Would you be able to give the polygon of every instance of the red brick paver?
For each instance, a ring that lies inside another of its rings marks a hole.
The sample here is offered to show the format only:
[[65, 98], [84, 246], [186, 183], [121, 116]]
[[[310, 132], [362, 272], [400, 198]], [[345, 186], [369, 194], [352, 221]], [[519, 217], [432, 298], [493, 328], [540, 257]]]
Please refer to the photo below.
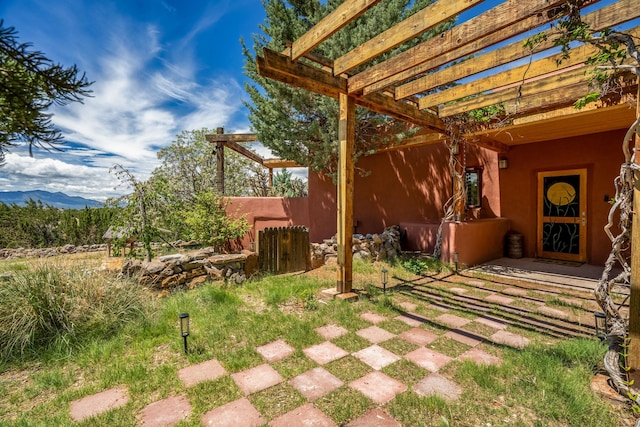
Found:
[[294, 378], [291, 381], [292, 386], [302, 393], [306, 398], [312, 401], [336, 389], [345, 383], [336, 377], [322, 367], [317, 367]]
[[438, 395], [449, 400], [454, 400], [458, 399], [462, 392], [461, 387], [457, 384], [438, 374], [433, 373], [429, 375], [414, 386], [414, 389], [416, 393], [423, 396]]
[[259, 412], [253, 407], [247, 398], [242, 398], [212, 410], [204, 414], [201, 419], [202, 425], [210, 427], [258, 427], [264, 425], [266, 422]]
[[292, 427], [296, 426], [323, 427], [331, 427], [338, 426], [331, 419], [322, 412], [316, 408], [310, 403], [308, 403], [287, 413], [273, 420], [269, 425], [273, 427]]
[[347, 424], [347, 427], [401, 427], [401, 424], [388, 414], [379, 408], [374, 408], [362, 416], [354, 420]]
[[394, 379], [379, 371], [374, 371], [357, 380], [353, 381], [349, 385], [363, 394], [378, 404], [383, 404], [394, 398], [396, 394], [404, 392], [407, 388], [406, 385]]
[[483, 338], [469, 332], [462, 330], [457, 330], [453, 329], [455, 330], [451, 330], [443, 335], [448, 338], [469, 346], [474, 347], [481, 343], [483, 340]]
[[471, 320], [458, 316], [451, 314], [443, 314], [435, 318], [437, 321], [451, 327], [455, 328], [459, 328], [471, 322]]
[[375, 325], [370, 327], [356, 331], [357, 335], [366, 339], [372, 343], [377, 344], [388, 340], [396, 336], [395, 335]]
[[490, 337], [491, 340], [496, 343], [501, 344], [520, 349], [526, 347], [529, 343], [528, 339], [519, 335], [511, 333], [507, 331], [502, 330], [497, 332]]
[[379, 370], [388, 365], [400, 360], [400, 357], [389, 351], [379, 346], [374, 345], [354, 353], [353, 356], [370, 366], [374, 369]]
[[198, 364], [189, 366], [179, 370], [178, 375], [186, 387], [191, 387], [203, 381], [214, 381], [227, 373], [224, 368], [217, 360], [213, 359]]
[[368, 313], [364, 313], [360, 314], [360, 318], [374, 324], [377, 324], [387, 320], [388, 319], [384, 316], [374, 313], [366, 312]]
[[192, 408], [188, 400], [185, 396], [173, 396], [162, 400], [154, 402], [146, 406], [142, 411], [139, 418], [141, 425], [147, 427], [170, 427], [189, 417]]
[[74, 421], [78, 422], [110, 410], [126, 405], [129, 400], [128, 390], [124, 387], [116, 387], [71, 402], [70, 415]]
[[339, 359], [349, 354], [344, 350], [334, 344], [330, 342], [325, 342], [305, 349], [303, 351], [307, 356], [318, 364], [323, 365], [335, 360]]
[[514, 299], [500, 295], [495, 294], [491, 294], [484, 299], [487, 301], [493, 303], [504, 305], [511, 305], [514, 301]]
[[241, 390], [246, 395], [257, 392], [278, 384], [284, 380], [280, 374], [267, 364], [264, 364], [247, 370], [232, 374], [231, 376]]
[[420, 348], [405, 355], [405, 359], [409, 360], [415, 363], [415, 364], [432, 372], [436, 372], [452, 360], [450, 357], [430, 349], [426, 348]]
[[412, 327], [417, 327], [423, 324], [424, 324], [424, 319], [411, 313], [407, 313], [406, 315], [401, 315], [394, 318], [398, 320], [399, 320]]
[[334, 324], [330, 324], [314, 329], [317, 333], [327, 340], [331, 340], [339, 337], [348, 333], [348, 330], [340, 326]]
[[272, 342], [256, 348], [256, 351], [263, 356], [263, 358], [269, 362], [272, 362], [284, 359], [285, 358], [294, 353], [295, 349], [289, 345], [283, 340], [279, 340]]
[[435, 333], [419, 328], [413, 328], [402, 333], [398, 336], [406, 340], [420, 346], [424, 346], [431, 343], [439, 337]]

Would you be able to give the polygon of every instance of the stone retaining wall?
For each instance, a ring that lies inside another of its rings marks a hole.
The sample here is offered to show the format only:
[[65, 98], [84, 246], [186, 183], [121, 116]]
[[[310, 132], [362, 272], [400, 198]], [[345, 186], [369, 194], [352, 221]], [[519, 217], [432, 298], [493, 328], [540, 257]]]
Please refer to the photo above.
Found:
[[34, 258], [43, 258], [66, 254], [95, 252], [106, 251], [107, 247], [106, 244], [96, 244], [92, 245], [84, 245], [80, 246], [70, 245], [66, 245], [61, 247], [47, 248], [0, 248], [0, 259]]
[[[385, 229], [381, 234], [353, 234], [352, 241], [353, 258], [366, 260], [377, 261], [388, 259], [392, 259], [399, 255], [401, 251], [400, 239], [401, 235], [399, 226], [395, 225]], [[325, 240], [323, 243], [311, 243], [312, 268], [318, 268], [324, 264], [333, 262], [337, 257], [337, 237]]]
[[184, 286], [192, 288], [208, 279], [223, 280], [233, 283], [240, 284], [257, 271], [258, 267], [257, 254], [248, 250], [237, 254], [216, 254], [212, 248], [205, 248], [192, 255], [176, 254], [162, 256], [149, 262], [132, 259], [127, 260], [123, 265], [121, 270], [122, 274], [129, 276], [139, 275], [141, 283], [163, 290], [179, 286]]

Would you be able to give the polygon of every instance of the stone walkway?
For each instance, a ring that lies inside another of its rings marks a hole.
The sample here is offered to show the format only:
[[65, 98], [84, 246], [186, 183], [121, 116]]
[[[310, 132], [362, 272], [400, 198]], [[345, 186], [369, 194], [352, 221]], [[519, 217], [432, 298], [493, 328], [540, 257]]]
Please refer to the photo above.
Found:
[[[351, 353], [332, 342], [349, 332], [344, 328], [334, 324], [328, 324], [315, 330], [326, 341], [304, 349], [303, 354], [317, 366], [293, 378], [287, 380], [271, 365], [293, 355], [295, 349], [282, 339], [259, 346], [255, 350], [264, 358], [264, 363], [241, 372], [230, 373], [215, 359], [183, 368], [177, 373], [185, 388], [175, 395], [152, 403], [144, 408], [137, 416], [140, 426], [172, 426], [189, 417], [192, 409], [188, 397], [180, 392], [204, 381], [212, 381], [229, 376], [245, 396], [215, 408], [201, 416], [200, 421], [203, 426], [233, 426], [246, 427], [266, 425], [275, 426], [336, 426], [335, 422], [313, 404], [315, 400], [346, 384], [323, 367], [329, 363], [350, 356], [355, 358], [372, 368], [364, 375], [346, 385], [376, 403], [375, 408], [347, 424], [351, 426], [400, 426], [399, 422], [383, 410], [383, 406], [398, 394], [410, 389], [423, 396], [437, 394], [446, 399], [457, 399], [464, 390], [456, 383], [437, 372], [454, 360], [467, 360], [480, 364], [501, 364], [500, 358], [481, 350], [477, 346], [486, 341], [517, 348], [525, 347], [529, 343], [525, 337], [508, 332], [504, 324], [481, 316], [471, 319], [444, 312], [433, 320], [414, 313], [417, 305], [407, 302], [403, 306], [407, 313], [394, 318], [408, 325], [409, 329], [397, 334], [385, 329], [383, 323], [393, 319], [374, 313], [364, 313], [360, 316], [371, 325], [359, 330], [355, 333], [369, 342], [370, 346]], [[306, 401], [302, 405], [273, 419], [266, 419], [248, 398], [253, 394], [285, 382], [299, 391]], [[128, 390], [120, 386], [71, 402], [70, 414], [73, 421], [81, 421], [126, 404], [128, 400]], [[403, 360], [424, 368], [426, 376], [411, 386], [383, 373], [381, 369]], [[427, 347], [442, 335], [469, 348], [461, 354], [453, 358]], [[395, 339], [417, 348], [405, 354], [397, 354], [383, 347], [384, 343]], [[464, 328], [477, 323], [494, 332], [486, 336], [479, 336]], [[423, 326], [435, 323], [440, 326], [442, 333], [435, 333]]]

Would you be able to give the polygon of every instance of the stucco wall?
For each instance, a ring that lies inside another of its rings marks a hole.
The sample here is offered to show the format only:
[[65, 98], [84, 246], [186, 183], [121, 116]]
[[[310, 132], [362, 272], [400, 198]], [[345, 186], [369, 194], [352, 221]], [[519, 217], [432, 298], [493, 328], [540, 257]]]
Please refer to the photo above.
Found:
[[310, 227], [309, 214], [309, 201], [307, 197], [301, 198], [265, 197], [230, 197], [228, 200], [227, 212], [231, 215], [244, 215], [247, 220], [252, 227], [250, 231], [242, 240], [242, 247], [248, 250], [250, 242], [256, 241], [258, 231], [262, 230], [267, 227], [302, 226]]
[[501, 209], [503, 216], [511, 220], [513, 230], [523, 234], [524, 238], [524, 256], [536, 257], [537, 173], [542, 171], [586, 168], [588, 193], [587, 202], [587, 252], [588, 262], [592, 264], [604, 264], [611, 246], [603, 230], [606, 223], [610, 205], [604, 201], [605, 195], [612, 197], [615, 193], [612, 180], [618, 174], [623, 158], [621, 151], [621, 143], [625, 131], [613, 131], [586, 136], [515, 146], [506, 155], [509, 162], [509, 168], [500, 171]]
[[[354, 221], [357, 233], [376, 233], [390, 225], [401, 224], [406, 233], [408, 249], [431, 251], [435, 240], [435, 232], [442, 216], [444, 203], [451, 197], [452, 185], [448, 162], [448, 151], [443, 144], [431, 145], [381, 153], [359, 159], [354, 184]], [[330, 178], [310, 172], [309, 178], [311, 241], [318, 241], [333, 236], [336, 232], [336, 187]], [[470, 145], [466, 158], [466, 167], [483, 166], [483, 194], [480, 218], [492, 218], [500, 215], [499, 173], [496, 154]]]

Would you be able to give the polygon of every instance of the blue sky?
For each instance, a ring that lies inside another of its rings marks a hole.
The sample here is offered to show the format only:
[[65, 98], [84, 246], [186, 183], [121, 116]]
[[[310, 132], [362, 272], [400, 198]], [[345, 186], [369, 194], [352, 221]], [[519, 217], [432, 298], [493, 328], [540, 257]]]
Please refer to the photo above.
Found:
[[172, 142], [181, 130], [222, 127], [233, 132], [251, 132], [243, 100], [249, 99], [244, 90], [243, 60], [240, 37], [252, 46], [252, 36], [266, 17], [260, 0], [100, 0], [0, 0], [0, 16], [6, 26], [15, 26], [20, 42], [29, 42], [51, 59], [64, 65], [76, 64], [93, 82], [93, 97], [80, 104], [76, 103], [54, 109], [53, 121], [63, 132], [67, 142], [64, 152], [37, 150], [31, 159], [23, 146], [12, 148], [6, 159], [6, 165], [0, 169], [0, 191], [43, 189], [100, 200], [127, 191], [121, 187], [114, 191], [117, 181], [107, 170], [117, 162], [144, 180], [157, 164], [156, 151]]

